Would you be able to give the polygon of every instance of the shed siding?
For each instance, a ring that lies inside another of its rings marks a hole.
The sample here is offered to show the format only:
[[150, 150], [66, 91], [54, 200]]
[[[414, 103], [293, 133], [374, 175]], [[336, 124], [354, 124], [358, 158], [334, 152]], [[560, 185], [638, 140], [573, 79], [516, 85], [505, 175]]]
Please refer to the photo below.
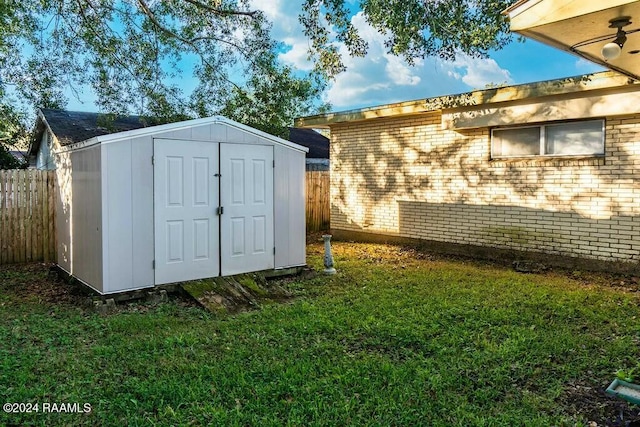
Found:
[[104, 238], [105, 292], [112, 292], [117, 290], [134, 288], [133, 279], [133, 233], [134, 226], [132, 216], [132, 192], [131, 145], [126, 140], [103, 146], [103, 160], [102, 167], [105, 179], [103, 181], [104, 207], [104, 226], [105, 234]]
[[132, 210], [132, 222], [134, 226], [131, 232], [134, 264], [132, 275], [133, 284], [137, 287], [143, 287], [152, 286], [155, 281], [153, 266], [154, 253], [153, 192], [153, 167], [151, 160], [153, 153], [153, 139], [149, 136], [132, 140], [131, 146]]
[[276, 146], [274, 156], [276, 165], [274, 173], [275, 244], [276, 248], [275, 268], [283, 268], [304, 265], [306, 260], [305, 185], [305, 153]]
[[102, 264], [102, 216], [101, 183], [101, 153], [99, 145], [87, 149], [71, 152], [72, 172], [72, 192], [75, 200], [81, 201], [71, 205], [72, 225], [72, 233], [73, 267], [72, 274], [102, 293], [103, 289]]
[[333, 229], [377, 233], [445, 242], [542, 252], [610, 261], [636, 261], [640, 260], [640, 142], [640, 114], [606, 118], [605, 157], [515, 159], [507, 161], [490, 160], [490, 129], [443, 130], [441, 114], [432, 113], [408, 118], [371, 120], [332, 126], [331, 159], [331, 225]]
[[136, 139], [124, 140], [102, 146], [103, 152], [105, 221], [104, 229], [105, 267], [105, 281], [108, 285], [104, 292], [115, 292], [121, 290], [149, 287], [154, 286], [153, 257], [153, 167], [151, 163], [152, 151], [152, 137], [142, 137]]

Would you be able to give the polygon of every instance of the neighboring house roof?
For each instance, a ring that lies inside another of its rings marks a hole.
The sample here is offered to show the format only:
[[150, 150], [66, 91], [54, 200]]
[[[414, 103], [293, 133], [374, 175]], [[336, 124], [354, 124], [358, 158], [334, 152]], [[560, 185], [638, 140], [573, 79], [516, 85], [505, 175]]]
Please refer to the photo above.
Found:
[[27, 154], [28, 153], [17, 150], [10, 150], [9, 153], [16, 159], [23, 162], [27, 160]]
[[309, 151], [307, 155], [308, 158], [312, 158], [329, 159], [329, 139], [313, 129], [289, 128], [289, 140], [295, 143], [309, 148]]
[[[359, 109], [297, 118], [294, 125], [303, 128], [328, 128], [333, 125], [357, 121], [395, 118], [439, 112], [443, 115], [444, 126], [452, 128], [465, 128], [489, 126], [499, 126], [520, 121], [526, 123], [536, 120], [566, 120], [594, 116], [603, 116], [609, 114], [631, 114], [640, 109], [636, 102], [640, 92], [640, 85], [627, 77], [612, 71], [540, 82], [481, 90], [460, 94], [440, 96]], [[585, 99], [589, 96], [595, 96], [619, 93], [618, 104], [592, 104]], [[538, 108], [536, 112], [523, 110], [525, 117], [506, 115], [504, 108], [510, 108], [520, 104], [535, 104]]]
[[55, 136], [61, 146], [66, 146], [92, 138], [117, 132], [128, 131], [161, 124], [158, 120], [133, 115], [127, 116], [113, 116], [92, 112], [69, 111], [57, 109], [41, 109], [39, 112], [34, 133], [35, 136], [27, 154], [33, 155], [37, 153], [42, 139], [43, 132], [47, 129]]
[[83, 141], [95, 137], [125, 131], [133, 130], [165, 123], [156, 119], [134, 115], [126, 116], [115, 116], [110, 119], [107, 115], [93, 112], [84, 112], [49, 109], [41, 109], [42, 115], [52, 133], [54, 134], [62, 146]]

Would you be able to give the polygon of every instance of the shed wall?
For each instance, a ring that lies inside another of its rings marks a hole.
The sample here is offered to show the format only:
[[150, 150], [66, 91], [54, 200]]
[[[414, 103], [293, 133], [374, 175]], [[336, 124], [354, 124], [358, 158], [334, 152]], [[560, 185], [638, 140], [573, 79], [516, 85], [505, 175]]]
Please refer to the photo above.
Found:
[[152, 150], [152, 140], [149, 136], [140, 138], [124, 140], [102, 145], [102, 153], [103, 183], [102, 187], [104, 208], [104, 238], [105, 292], [113, 292], [154, 286], [153, 265], [153, 170], [151, 162]]
[[306, 261], [305, 176], [305, 153], [285, 148], [280, 146], [276, 146], [274, 155], [275, 161], [274, 182], [275, 248], [276, 246], [275, 268], [282, 268], [305, 265]]
[[101, 154], [99, 145], [87, 149], [71, 152], [72, 174], [72, 192], [74, 199], [80, 202], [71, 204], [71, 213], [72, 219], [71, 236], [73, 255], [73, 263], [72, 274], [81, 280], [89, 284], [99, 291], [103, 291], [102, 262], [102, 211], [101, 188]]
[[[104, 293], [154, 286], [155, 281], [153, 266], [154, 251], [153, 208], [153, 138], [175, 139], [177, 143], [190, 140], [274, 145], [272, 141], [220, 123], [204, 125], [102, 144], [102, 168], [104, 175], [102, 186], [103, 203], [105, 208], [103, 220], [104, 240]], [[276, 268], [305, 264], [304, 188], [304, 153], [275, 145], [277, 166], [274, 181], [274, 189], [286, 189], [287, 197], [276, 204], [275, 216], [288, 215], [287, 223], [276, 218], [276, 224], [281, 223], [280, 228], [276, 230], [276, 251], [281, 257], [276, 259]], [[297, 212], [301, 212], [296, 220]], [[299, 198], [292, 197], [299, 194]]]
[[542, 252], [610, 261], [640, 261], [640, 178], [638, 174], [640, 163], [640, 114], [606, 118], [605, 156], [586, 158], [550, 158], [490, 160], [490, 129], [443, 130], [440, 113], [407, 118], [372, 120], [332, 126], [331, 159], [331, 229], [383, 234], [445, 242]]

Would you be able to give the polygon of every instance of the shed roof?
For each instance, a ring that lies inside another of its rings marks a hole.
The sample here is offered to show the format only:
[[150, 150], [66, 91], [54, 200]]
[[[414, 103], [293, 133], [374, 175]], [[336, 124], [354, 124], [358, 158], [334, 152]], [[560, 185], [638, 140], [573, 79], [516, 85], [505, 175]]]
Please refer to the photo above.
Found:
[[217, 116], [169, 123], [156, 118], [132, 115], [128, 116], [109, 116], [101, 113], [71, 111], [51, 109], [41, 109], [39, 113], [35, 131], [36, 136], [29, 150], [29, 154], [35, 154], [39, 148], [42, 132], [47, 128], [54, 134], [60, 145], [66, 149], [74, 149], [101, 143], [105, 143], [143, 135], [212, 123], [223, 123], [246, 132], [252, 133], [282, 145], [304, 152], [309, 152], [308, 148], [234, 121], [221, 116]]

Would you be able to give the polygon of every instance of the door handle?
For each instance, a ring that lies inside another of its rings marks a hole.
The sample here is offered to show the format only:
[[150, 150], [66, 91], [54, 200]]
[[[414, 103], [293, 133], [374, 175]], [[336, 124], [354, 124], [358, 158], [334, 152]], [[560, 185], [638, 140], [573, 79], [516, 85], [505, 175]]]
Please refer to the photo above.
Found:
[[224, 208], [221, 206], [216, 209], [216, 214], [218, 215], [222, 215], [224, 211]]

